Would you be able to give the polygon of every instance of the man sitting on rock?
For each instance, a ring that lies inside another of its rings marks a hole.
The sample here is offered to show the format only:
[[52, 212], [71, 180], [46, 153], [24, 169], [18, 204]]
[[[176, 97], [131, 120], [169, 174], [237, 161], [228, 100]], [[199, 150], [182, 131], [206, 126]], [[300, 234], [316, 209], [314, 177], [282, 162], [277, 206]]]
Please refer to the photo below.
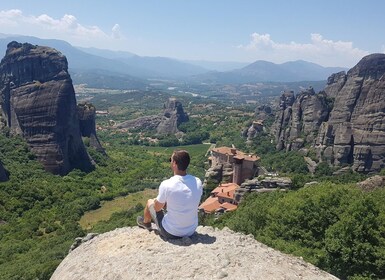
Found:
[[190, 162], [190, 157], [187, 151], [183, 150], [175, 150], [170, 159], [170, 165], [174, 175], [160, 184], [158, 195], [155, 199], [149, 199], [144, 210], [144, 216], [137, 216], [137, 224], [141, 227], [152, 231], [151, 220], [155, 223], [161, 236], [167, 239], [173, 239], [191, 236], [195, 231], [198, 225], [198, 208], [202, 194], [202, 183], [200, 179], [194, 176], [187, 174], [187, 168]]

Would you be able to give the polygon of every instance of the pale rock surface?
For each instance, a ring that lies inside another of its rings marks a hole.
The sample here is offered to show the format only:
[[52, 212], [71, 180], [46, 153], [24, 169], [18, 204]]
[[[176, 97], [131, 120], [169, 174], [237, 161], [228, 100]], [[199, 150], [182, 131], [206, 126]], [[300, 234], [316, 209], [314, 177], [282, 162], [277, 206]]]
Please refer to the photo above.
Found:
[[178, 240], [165, 241], [157, 234], [135, 227], [125, 227], [107, 233], [99, 235], [75, 249], [63, 260], [54, 273], [51, 280], [82, 279], [104, 280], [115, 279], [230, 279], [337, 279], [337, 278], [298, 258], [281, 253], [258, 242], [251, 236], [233, 232], [227, 229], [219, 230], [209, 227], [198, 227], [197, 233], [190, 238], [185, 238]]

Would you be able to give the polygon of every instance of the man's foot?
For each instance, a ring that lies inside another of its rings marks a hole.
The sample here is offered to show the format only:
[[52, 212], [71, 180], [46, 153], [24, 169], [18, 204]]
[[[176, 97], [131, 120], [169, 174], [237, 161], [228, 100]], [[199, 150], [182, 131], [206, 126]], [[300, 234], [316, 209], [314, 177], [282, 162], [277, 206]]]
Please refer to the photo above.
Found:
[[146, 223], [144, 222], [144, 218], [142, 216], [138, 216], [137, 219], [137, 225], [142, 228], [145, 229], [149, 230], [150, 232], [152, 229], [152, 227], [151, 222]]

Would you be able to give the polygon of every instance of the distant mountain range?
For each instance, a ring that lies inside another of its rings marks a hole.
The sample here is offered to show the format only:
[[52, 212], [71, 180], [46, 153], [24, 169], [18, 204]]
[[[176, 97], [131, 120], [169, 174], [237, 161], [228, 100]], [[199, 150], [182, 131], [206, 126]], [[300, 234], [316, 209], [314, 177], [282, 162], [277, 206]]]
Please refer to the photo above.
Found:
[[93, 48], [85, 48], [75, 47], [65, 41], [52, 39], [41, 39], [36, 37], [0, 34], [0, 55], [5, 53], [7, 44], [12, 41], [24, 42], [52, 47], [63, 53], [67, 58], [71, 75], [75, 83], [86, 83], [90, 85], [97, 83], [99, 87], [108, 87], [120, 85], [126, 87], [130, 85], [141, 88], [145, 86], [149, 79], [169, 79], [178, 80], [182, 79], [187, 82], [225, 84], [234, 83], [275, 82], [315, 81], [326, 80], [331, 74], [347, 69], [336, 67], [325, 67], [305, 61], [296, 61], [279, 64], [263, 61], [257, 61], [248, 65], [244, 63], [234, 62], [185, 61], [162, 57], [142, 57], [129, 52], [105, 50]]
[[338, 67], [323, 67], [317, 64], [301, 60], [283, 63], [284, 64], [277, 64], [267, 61], [259, 60], [242, 68], [224, 72], [213, 72], [201, 74], [194, 77], [196, 80], [208, 83], [215, 83], [219, 84], [226, 83], [235, 83], [266, 82], [287, 82], [310, 81], [315, 81], [326, 80], [331, 74], [347, 70], [346, 68]]

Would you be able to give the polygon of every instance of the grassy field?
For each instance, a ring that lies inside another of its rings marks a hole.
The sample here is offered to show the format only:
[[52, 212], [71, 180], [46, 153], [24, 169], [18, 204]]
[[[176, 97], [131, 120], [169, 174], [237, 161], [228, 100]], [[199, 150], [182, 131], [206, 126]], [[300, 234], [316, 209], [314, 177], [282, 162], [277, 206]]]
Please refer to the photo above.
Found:
[[100, 221], [107, 221], [111, 216], [114, 212], [119, 212], [123, 211], [128, 210], [133, 207], [139, 203], [145, 206], [147, 199], [156, 197], [157, 193], [157, 190], [150, 189], [146, 189], [146, 190], [131, 194], [127, 196], [123, 197], [119, 197], [111, 201], [104, 201], [99, 209], [87, 212], [83, 215], [79, 222], [82, 228], [86, 230], [91, 229], [93, 225]]
[[[140, 203], [144, 206], [148, 198], [154, 198], [157, 194], [157, 190], [147, 189], [146, 190], [131, 194], [124, 197], [118, 197], [111, 201], [104, 201], [101, 203], [101, 207], [95, 210], [87, 212], [83, 215], [79, 222], [80, 226], [85, 230], [89, 230], [100, 221], [108, 221], [113, 213], [118, 212], [126, 211]], [[204, 171], [202, 167], [198, 168], [194, 166], [194, 161], [202, 162], [202, 158], [210, 147], [210, 144], [199, 144], [197, 145], [193, 145], [173, 147], [144, 147], [144, 148], [148, 154], [170, 156], [175, 149], [184, 149], [188, 151], [192, 158], [192, 163], [189, 168], [193, 174], [203, 178], [204, 174]], [[119, 153], [110, 153], [111, 157], [122, 157], [127, 156], [121, 152]], [[164, 163], [165, 167], [169, 169], [169, 163], [168, 161]], [[143, 149], [143, 147], [135, 147], [137, 148]]]

